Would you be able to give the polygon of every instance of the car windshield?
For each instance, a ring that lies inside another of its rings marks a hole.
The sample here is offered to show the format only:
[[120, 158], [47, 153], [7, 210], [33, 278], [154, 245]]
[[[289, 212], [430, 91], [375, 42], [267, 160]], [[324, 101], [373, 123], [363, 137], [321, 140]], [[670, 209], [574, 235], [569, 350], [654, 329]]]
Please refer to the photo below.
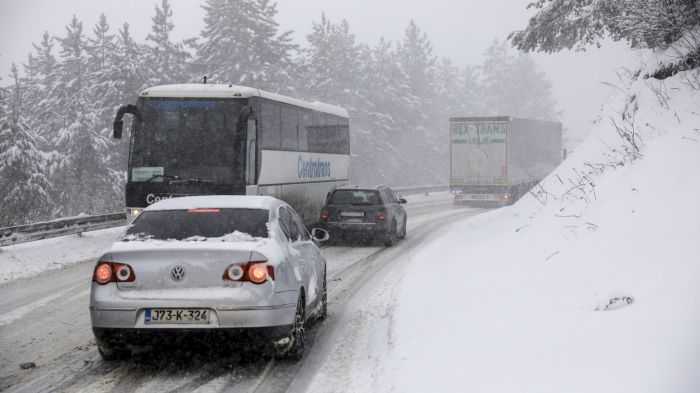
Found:
[[258, 238], [268, 237], [267, 225], [269, 217], [269, 210], [259, 209], [227, 208], [229, 209], [204, 209], [145, 211], [140, 214], [122, 237], [121, 241], [152, 240], [176, 240], [199, 241], [213, 240], [224, 241], [237, 241], [254, 240]]
[[380, 203], [379, 193], [375, 190], [336, 190], [331, 197], [330, 204], [361, 205], [376, 205]]

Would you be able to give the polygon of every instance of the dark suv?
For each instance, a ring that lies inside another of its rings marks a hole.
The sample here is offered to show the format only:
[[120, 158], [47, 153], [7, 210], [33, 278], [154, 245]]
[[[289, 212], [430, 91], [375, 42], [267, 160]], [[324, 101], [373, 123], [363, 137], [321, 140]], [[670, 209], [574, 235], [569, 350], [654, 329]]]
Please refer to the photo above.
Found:
[[337, 240], [345, 238], [367, 240], [383, 243], [387, 246], [391, 246], [399, 239], [405, 238], [407, 216], [402, 204], [406, 203], [406, 199], [398, 199], [390, 188], [383, 186], [364, 188], [345, 186], [332, 191], [328, 196], [320, 216], [320, 226], [331, 234], [331, 240]]

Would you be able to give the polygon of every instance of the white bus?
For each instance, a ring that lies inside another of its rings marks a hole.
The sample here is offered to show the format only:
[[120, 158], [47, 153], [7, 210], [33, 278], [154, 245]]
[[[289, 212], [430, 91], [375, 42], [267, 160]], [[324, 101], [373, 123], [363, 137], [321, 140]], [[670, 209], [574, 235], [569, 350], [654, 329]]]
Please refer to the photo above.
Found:
[[240, 194], [273, 196], [287, 202], [302, 216], [307, 226], [316, 223], [328, 192], [335, 187], [348, 183], [350, 152], [348, 113], [344, 108], [317, 102], [307, 102], [247, 87], [218, 84], [181, 84], [151, 87], [141, 92], [136, 105], [125, 105], [119, 108], [114, 123], [114, 138], [121, 138], [124, 113], [133, 114], [133, 125], [130, 140], [126, 194], [127, 213], [133, 217], [144, 207], [162, 199], [183, 196], [216, 194], [221, 195]]

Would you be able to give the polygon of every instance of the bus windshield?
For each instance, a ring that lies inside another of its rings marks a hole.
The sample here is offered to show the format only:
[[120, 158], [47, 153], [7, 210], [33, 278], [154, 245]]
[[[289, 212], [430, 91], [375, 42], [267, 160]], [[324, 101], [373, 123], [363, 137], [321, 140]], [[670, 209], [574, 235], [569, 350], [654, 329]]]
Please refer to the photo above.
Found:
[[238, 115], [244, 103], [242, 99], [148, 98], [140, 98], [142, 122], [134, 127], [134, 136], [130, 157], [130, 182], [143, 182], [200, 181], [221, 184], [237, 184], [245, 181], [245, 129], [237, 130]]

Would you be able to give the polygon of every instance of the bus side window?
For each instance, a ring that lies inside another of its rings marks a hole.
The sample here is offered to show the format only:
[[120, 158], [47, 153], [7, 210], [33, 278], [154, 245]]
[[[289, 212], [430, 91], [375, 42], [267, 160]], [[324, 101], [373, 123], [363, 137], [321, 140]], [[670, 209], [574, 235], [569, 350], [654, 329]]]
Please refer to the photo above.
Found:
[[279, 150], [282, 145], [282, 136], [280, 120], [281, 110], [279, 104], [272, 102], [262, 100], [261, 104], [262, 110], [262, 114], [259, 119], [262, 119], [262, 124], [259, 124], [262, 130], [262, 148], [267, 149]]
[[299, 151], [303, 152], [308, 151], [308, 128], [312, 123], [312, 118], [311, 111], [306, 109], [299, 109], [298, 118], [299, 116], [298, 141]]
[[296, 108], [286, 105], [282, 105], [282, 149], [295, 151], [299, 149], [298, 140], [298, 120]]

